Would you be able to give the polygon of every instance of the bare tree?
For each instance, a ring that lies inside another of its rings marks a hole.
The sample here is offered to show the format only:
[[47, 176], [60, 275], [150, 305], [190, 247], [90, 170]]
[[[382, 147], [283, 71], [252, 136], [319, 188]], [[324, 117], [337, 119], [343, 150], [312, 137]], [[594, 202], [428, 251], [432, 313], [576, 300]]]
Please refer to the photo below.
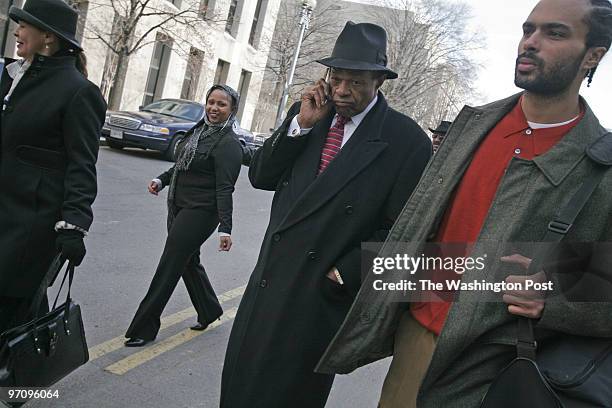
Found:
[[395, 108], [412, 117], [423, 126], [435, 126], [440, 120], [453, 117], [458, 111], [466, 100], [475, 94], [474, 80], [479, 66], [472, 57], [474, 51], [482, 47], [483, 41], [481, 35], [470, 31], [467, 27], [471, 14], [468, 4], [441, 0], [388, 0], [395, 7], [400, 7], [392, 13], [378, 13], [376, 17], [387, 29], [389, 39], [388, 50], [389, 65], [394, 68], [399, 75], [398, 79], [386, 82], [383, 89], [390, 104]]
[[[94, 39], [103, 43], [109, 50], [102, 79], [101, 90], [107, 98], [110, 109], [117, 109], [120, 105], [130, 57], [146, 46], [158, 40], [165, 41], [173, 40], [173, 51], [188, 58], [191, 46], [196, 46], [200, 49], [211, 47], [206, 42], [207, 26], [224, 23], [223, 20], [206, 8], [206, 0], [183, 0], [181, 5], [179, 0], [176, 6], [166, 1], [158, 0], [94, 0], [89, 3], [89, 16], [96, 15], [97, 19], [88, 18], [88, 24], [85, 30], [85, 37]], [[200, 44], [193, 44], [192, 38], [199, 38]]]
[[[299, 26], [301, 6], [296, 2], [283, 0], [280, 6], [273, 35], [270, 40], [271, 46], [266, 66], [262, 68], [265, 72], [254, 122], [252, 129], [267, 130], [266, 124], [271, 125], [287, 79], [299, 36]], [[299, 95], [304, 87], [315, 79], [320, 77], [324, 71], [323, 67], [312, 62], [330, 54], [335, 40], [342, 26], [338, 21], [338, 13], [342, 10], [341, 6], [331, 0], [321, 0], [313, 12], [308, 29], [305, 33], [300, 52], [292, 85], [289, 91], [289, 106]]]

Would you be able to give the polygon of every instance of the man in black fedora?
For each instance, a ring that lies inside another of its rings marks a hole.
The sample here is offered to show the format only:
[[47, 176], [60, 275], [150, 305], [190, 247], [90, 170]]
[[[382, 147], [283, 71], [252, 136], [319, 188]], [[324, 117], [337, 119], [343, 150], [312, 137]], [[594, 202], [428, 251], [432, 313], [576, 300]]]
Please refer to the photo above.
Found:
[[383, 240], [412, 191], [431, 155], [431, 143], [419, 126], [409, 118], [390, 108], [379, 89], [385, 80], [398, 77], [386, 64], [386, 31], [377, 25], [348, 22], [338, 38], [331, 57], [317, 61], [329, 68], [329, 81], [321, 79], [305, 90], [300, 102], [291, 107], [285, 121], [254, 155], [248, 175], [254, 187], [275, 192], [269, 223], [258, 260], [237, 313], [228, 345], [223, 372], [220, 406], [225, 408], [286, 407], [324, 407], [334, 376], [314, 373], [315, 366], [343, 320], [361, 284], [360, 247], [362, 242]]
[[437, 152], [438, 149], [443, 140], [451, 125], [451, 121], [441, 121], [437, 128], [433, 129], [434, 128], [427, 128], [432, 132], [432, 136], [433, 152]]

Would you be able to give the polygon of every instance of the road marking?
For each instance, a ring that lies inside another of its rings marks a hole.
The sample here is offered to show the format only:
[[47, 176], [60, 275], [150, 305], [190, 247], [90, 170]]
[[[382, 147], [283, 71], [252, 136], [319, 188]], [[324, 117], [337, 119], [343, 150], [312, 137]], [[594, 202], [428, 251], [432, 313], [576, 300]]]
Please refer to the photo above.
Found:
[[233, 320], [237, 312], [238, 307], [233, 307], [226, 311], [220, 319], [210, 324], [208, 328], [204, 331], [195, 331], [190, 329], [186, 329], [175, 335], [165, 339], [148, 347], [141, 351], [131, 355], [105, 368], [105, 370], [117, 375], [122, 375], [135, 368], [157, 357], [162, 354], [175, 348], [219, 326], [228, 321]]
[[[124, 347], [125, 336], [121, 335], [105, 342], [89, 348], [89, 361], [91, 361]], [[161, 323], [160, 331], [166, 328], [179, 323], [192, 317], [197, 314], [193, 307], [188, 308], [162, 318]], [[223, 303], [238, 297], [244, 293], [246, 285], [228, 291], [218, 296], [220, 303]]]

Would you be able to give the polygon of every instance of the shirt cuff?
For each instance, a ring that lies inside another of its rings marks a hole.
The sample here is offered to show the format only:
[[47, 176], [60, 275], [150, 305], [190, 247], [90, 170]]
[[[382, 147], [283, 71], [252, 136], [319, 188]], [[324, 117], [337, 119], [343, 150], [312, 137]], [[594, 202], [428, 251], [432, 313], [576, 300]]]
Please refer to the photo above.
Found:
[[218, 233], [219, 237], [222, 237], [227, 236], [227, 237], [231, 236], [231, 234], [224, 232], [219, 231]]
[[308, 134], [311, 130], [313, 128], [300, 128], [300, 127], [297, 120], [297, 114], [291, 121], [287, 135], [290, 137], [297, 137], [302, 136]]
[[61, 229], [74, 230], [76, 230], [84, 234], [84, 236], [87, 236], [88, 232], [88, 231], [82, 228], [62, 220], [63, 221], [59, 221], [56, 223], [54, 228], [56, 232]]
[[151, 181], [155, 182], [158, 186], [158, 189], [161, 189], [163, 187], [163, 183], [160, 179], [156, 178]]
[[333, 267], [332, 270], [337, 280], [340, 285], [344, 285], [344, 282], [340, 274], [340, 273], [336, 267]]

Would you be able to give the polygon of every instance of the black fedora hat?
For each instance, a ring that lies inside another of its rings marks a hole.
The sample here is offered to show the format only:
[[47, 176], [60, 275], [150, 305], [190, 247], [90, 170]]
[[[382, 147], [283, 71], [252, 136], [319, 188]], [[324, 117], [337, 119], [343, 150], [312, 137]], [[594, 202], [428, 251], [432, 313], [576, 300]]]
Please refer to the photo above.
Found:
[[9, 11], [10, 18], [17, 22], [23, 21], [45, 31], [51, 32], [67, 42], [78, 50], [83, 50], [76, 38], [78, 14], [75, 10], [62, 0], [27, 0], [22, 10], [12, 5]]
[[433, 133], [437, 133], [446, 134], [452, 123], [453, 122], [447, 121], [441, 121], [437, 128], [435, 129], [429, 128], [429, 130]]
[[394, 79], [399, 76], [387, 67], [387, 57], [386, 53], [387, 41], [387, 34], [383, 27], [369, 23], [361, 23], [357, 24], [351, 21], [348, 21], [337, 39], [331, 56], [316, 61], [326, 66], [334, 68], [354, 70], [380, 71], [386, 73], [387, 78]]

